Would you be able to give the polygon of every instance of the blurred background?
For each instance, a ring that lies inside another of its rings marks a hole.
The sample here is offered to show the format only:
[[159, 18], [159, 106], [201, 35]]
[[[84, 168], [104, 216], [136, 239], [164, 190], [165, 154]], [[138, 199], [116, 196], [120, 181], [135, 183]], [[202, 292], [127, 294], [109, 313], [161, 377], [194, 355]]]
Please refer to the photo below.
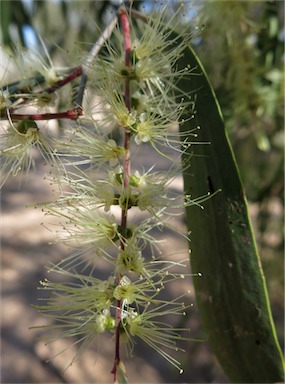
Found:
[[[195, 1], [188, 0], [184, 2], [184, 13], [179, 13], [175, 20], [182, 31], [189, 27], [193, 34], [192, 45], [204, 66], [218, 98], [249, 202], [250, 212], [267, 283], [272, 310], [279, 340], [283, 349], [284, 299], [283, 216], [284, 169], [284, 1]], [[29, 175], [28, 182], [19, 186], [10, 178], [1, 194], [2, 233], [1, 252], [1, 287], [2, 299], [1, 322], [1, 383], [64, 383], [111, 382], [110, 365], [112, 358], [112, 341], [101, 341], [103, 352], [97, 353], [97, 345], [63, 375], [62, 371], [64, 356], [60, 362], [44, 361], [57, 352], [54, 346], [44, 347], [28, 328], [43, 322], [30, 304], [36, 302], [38, 281], [44, 278], [51, 253], [56, 260], [63, 258], [67, 250], [58, 245], [51, 249], [48, 244], [53, 235], [40, 225], [44, 218], [40, 210], [26, 209], [26, 205], [48, 200], [52, 191], [48, 182], [42, 182], [40, 175], [47, 171], [39, 166], [35, 172]], [[0, 74], [1, 86], [22, 78], [21, 66], [14, 63], [12, 57], [21, 47], [34, 50], [45, 56], [42, 39], [52, 61], [58, 66], [77, 66], [94, 43], [120, 2], [116, 1], [72, 1], [56, 0], [42, 1], [25, 0], [21, 1], [0, 1], [1, 26], [0, 31], [1, 51]], [[157, 356], [139, 344], [135, 352], [136, 358], [127, 362], [131, 382], [180, 382], [195, 383], [228, 382], [207, 344], [193, 342], [183, 357], [186, 369], [182, 377]], [[188, 324], [193, 338], [204, 338], [203, 328], [195, 304], [195, 297], [192, 289], [194, 307], [189, 314]], [[155, 5], [155, 1], [142, 1], [132, 3], [135, 8], [150, 11]], [[181, 1], [158, 1], [168, 4], [169, 18], [175, 13]], [[170, 237], [170, 243], [174, 250], [178, 248], [187, 254], [186, 244], [174, 243], [181, 240]], [[182, 191], [181, 179], [172, 187]], [[183, 229], [183, 219], [179, 218], [177, 224]], [[150, 148], [150, 163], [155, 160]], [[58, 107], [65, 111], [64, 103]]]

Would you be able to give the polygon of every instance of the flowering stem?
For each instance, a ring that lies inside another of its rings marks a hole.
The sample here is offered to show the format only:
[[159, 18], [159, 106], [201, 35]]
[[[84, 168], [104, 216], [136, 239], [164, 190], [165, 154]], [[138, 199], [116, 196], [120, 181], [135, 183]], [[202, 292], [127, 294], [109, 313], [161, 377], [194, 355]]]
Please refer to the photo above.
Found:
[[[130, 56], [131, 46], [130, 27], [128, 17], [125, 9], [121, 8], [118, 15], [120, 19], [123, 37], [124, 41], [125, 63], [126, 68], [130, 70], [131, 63]], [[120, 333], [121, 321], [122, 301], [118, 299], [116, 309], [116, 333], [115, 356], [114, 367], [112, 371], [114, 375], [114, 383], [117, 383], [117, 368], [120, 362]], [[123, 159], [123, 184], [125, 190], [129, 187], [130, 169], [130, 140], [131, 134], [126, 129], [124, 141], [125, 155]], [[127, 215], [128, 207], [122, 208], [121, 217], [121, 232], [122, 238], [120, 244], [121, 250], [124, 250], [125, 245], [124, 240], [127, 234]], [[127, 108], [130, 113], [131, 107], [130, 84], [129, 75], [126, 75], [125, 84], [124, 97], [124, 101]], [[117, 278], [118, 285], [119, 284], [122, 276], [118, 273]]]
[[[165, 288], [165, 284], [186, 276], [171, 271], [171, 267], [184, 266], [184, 262], [159, 259], [159, 241], [149, 232], [154, 228], [161, 230], [166, 226], [182, 200], [178, 194], [168, 193], [167, 186], [176, 174], [176, 166], [180, 157], [173, 156], [174, 165], [163, 175], [150, 169], [142, 173], [131, 168], [131, 147], [148, 142], [161, 156], [170, 157], [159, 149], [159, 144], [172, 148], [179, 144], [180, 135], [168, 129], [177, 125], [184, 113], [188, 122], [188, 106], [192, 106], [191, 96], [177, 86], [191, 72], [175, 65], [185, 51], [185, 40], [179, 36], [172, 41], [172, 31], [164, 25], [165, 13], [158, 13], [146, 23], [132, 23], [131, 1], [126, 0], [83, 60], [81, 66], [71, 67], [65, 74], [52, 72], [52, 85], [44, 76], [35, 74], [24, 81], [8, 84], [0, 94], [0, 116], [9, 122], [2, 137], [4, 148], [0, 153], [4, 160], [3, 173], [0, 177], [0, 185], [4, 184], [8, 176], [27, 172], [33, 165], [34, 148], [39, 151], [44, 161], [57, 168], [50, 178], [59, 184], [60, 198], [54, 201], [44, 203], [44, 211], [61, 219], [59, 234], [64, 242], [72, 241], [76, 252], [53, 267], [51, 271], [67, 277], [67, 281], [53, 283], [48, 280], [41, 282], [42, 288], [50, 291], [51, 295], [38, 309], [56, 322], [46, 328], [56, 331], [48, 337], [50, 341], [57, 340], [59, 330], [61, 338], [70, 337], [80, 343], [78, 351], [70, 363], [77, 360], [81, 352], [94, 340], [105, 332], [110, 332], [114, 337], [114, 351], [112, 373], [114, 384], [127, 384], [127, 375], [121, 356], [121, 346], [125, 341], [128, 352], [132, 351], [136, 337], [146, 343], [181, 372], [180, 363], [165, 350], [179, 351], [176, 341], [183, 340], [179, 333], [187, 329], [174, 328], [159, 319], [167, 315], [185, 315], [186, 306], [180, 301], [186, 293], [173, 300], [160, 299], [160, 292]], [[94, 117], [94, 129], [82, 123], [78, 124], [71, 134], [64, 134], [58, 141], [44, 128], [39, 130], [35, 120], [65, 119], [76, 120], [83, 114], [82, 105], [88, 78], [94, 85], [90, 91], [96, 98], [88, 109], [91, 113], [98, 96], [102, 119]], [[40, 109], [24, 115], [19, 107], [37, 104], [39, 109], [53, 104], [55, 92], [75, 79], [78, 84], [75, 104], [67, 106], [63, 112], [45, 113]], [[96, 278], [93, 274], [96, 264], [95, 256], [100, 257], [114, 268], [108, 278]], [[105, 124], [111, 127], [118, 126], [124, 134], [123, 146], [103, 128]], [[140, 223], [132, 223], [129, 211], [131, 207], [144, 215]], [[102, 172], [102, 179], [94, 180], [94, 168]], [[188, 142], [184, 139], [180, 154], [185, 154]], [[184, 132], [183, 138], [188, 138], [193, 129]], [[192, 204], [191, 198], [187, 195], [184, 204]], [[115, 214], [118, 206], [121, 216], [118, 220]], [[120, 22], [120, 33], [113, 32]], [[131, 35], [131, 27], [139, 28]]]
[[[131, 46], [130, 27], [126, 11], [123, 7], [119, 14], [121, 22], [123, 35], [124, 39], [125, 61], [126, 68], [130, 69], [131, 64], [130, 57]], [[125, 150], [124, 163], [123, 176], [124, 188], [128, 188], [129, 184], [130, 168], [130, 133], [126, 129], [125, 133], [125, 137], [124, 146]], [[129, 75], [126, 75], [125, 86], [125, 93], [124, 98], [125, 104], [129, 112], [131, 111], [131, 107], [130, 84], [130, 80]], [[126, 218], [123, 222], [123, 217], [127, 215], [127, 210], [122, 210], [122, 228], [126, 229], [126, 223], [127, 225]]]

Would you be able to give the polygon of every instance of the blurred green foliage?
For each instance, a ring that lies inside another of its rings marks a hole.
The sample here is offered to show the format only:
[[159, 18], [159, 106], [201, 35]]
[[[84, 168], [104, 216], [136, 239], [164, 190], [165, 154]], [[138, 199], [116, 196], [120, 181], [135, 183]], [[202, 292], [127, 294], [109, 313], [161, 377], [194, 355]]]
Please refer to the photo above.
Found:
[[205, 25], [201, 40], [196, 50], [202, 61], [217, 95], [237, 158], [240, 170], [246, 189], [248, 198], [252, 201], [261, 201], [270, 196], [282, 196], [283, 188], [283, 137], [284, 73], [283, 69], [284, 47], [283, 2], [277, 1], [215, 1], [209, 0], [201, 3], [198, 14], [199, 24]]

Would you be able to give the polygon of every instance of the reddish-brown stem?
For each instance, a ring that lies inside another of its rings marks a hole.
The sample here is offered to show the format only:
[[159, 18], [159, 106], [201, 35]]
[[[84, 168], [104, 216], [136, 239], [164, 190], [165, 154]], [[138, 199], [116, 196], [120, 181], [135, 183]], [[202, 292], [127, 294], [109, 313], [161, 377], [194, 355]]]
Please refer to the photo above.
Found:
[[[41, 120], [64, 119], [77, 120], [79, 116], [83, 113], [81, 105], [70, 110], [64, 112], [37, 114], [20, 114], [14, 113], [15, 108], [12, 107], [9, 111], [7, 109], [3, 110], [0, 110], [0, 120], [22, 121], [36, 121]], [[83, 73], [82, 67], [78, 66], [68, 75], [61, 80], [58, 81], [52, 86], [35, 94], [35, 99], [39, 95], [46, 93], [50, 94], [72, 81], [77, 77], [81, 76]], [[17, 107], [22, 106], [28, 102], [29, 98], [23, 98], [16, 101]]]
[[0, 112], [0, 119], [5, 120], [9, 119], [13, 121], [32, 121], [45, 120], [60, 119], [64, 119], [77, 120], [77, 118], [83, 114], [81, 106], [64, 112], [53, 113], [37, 114], [20, 114], [8, 113], [6, 110], [2, 116]]
[[61, 80], [58, 81], [50, 87], [46, 89], [39, 92], [39, 94], [46, 93], [52, 93], [56, 91], [58, 89], [64, 86], [75, 79], [76, 78], [82, 75], [83, 71], [81, 66], [78, 66], [68, 75]]
[[[131, 44], [130, 27], [127, 13], [125, 9], [121, 8], [118, 15], [120, 19], [121, 27], [124, 41], [125, 63], [126, 68], [128, 73], [131, 66], [130, 54], [131, 50]], [[118, 299], [116, 309], [116, 334], [115, 353], [114, 366], [112, 372], [114, 376], [114, 383], [117, 383], [117, 368], [120, 362], [120, 336], [121, 320], [122, 304], [121, 300]], [[125, 131], [125, 137], [124, 141], [125, 155], [123, 161], [123, 184], [125, 189], [128, 189], [129, 185], [130, 171], [130, 132]], [[125, 241], [127, 233], [127, 208], [122, 210], [121, 217], [121, 233], [122, 239], [120, 245], [122, 251], [125, 247]], [[130, 84], [130, 79], [127, 75], [125, 81], [124, 99], [125, 105], [130, 113], [131, 107]], [[121, 279], [121, 275], [117, 275], [117, 281], [119, 285]]]
[[[128, 74], [131, 66], [130, 54], [131, 50], [131, 44], [130, 27], [128, 17], [126, 10], [122, 8], [119, 14], [124, 40], [125, 62], [126, 69]], [[124, 188], [128, 188], [129, 183], [130, 167], [130, 132], [125, 131], [125, 140], [124, 145], [126, 153], [124, 159], [124, 171], [123, 175], [124, 179]], [[127, 74], [125, 81], [125, 88], [124, 101], [127, 108], [130, 113], [131, 110], [131, 106], [130, 83], [130, 78]], [[126, 227], [126, 223], [125, 224]]]
[[[69, 74], [62, 79], [53, 84], [52, 86], [32, 94], [36, 100], [38, 94], [39, 95], [46, 93], [50, 94], [69, 83], [79, 76], [83, 75], [83, 71], [82, 66], [78, 66]], [[21, 96], [23, 97], [17, 98], [17, 100], [13, 103], [12, 110], [13, 108], [22, 106], [29, 102], [31, 100], [30, 97], [25, 97], [25, 95]], [[4, 88], [9, 90], [9, 89], [11, 85], [7, 84]], [[21, 90], [19, 90], [20, 95], [21, 94]], [[76, 104], [80, 106], [81, 106], [81, 102], [80, 104]], [[82, 99], [81, 97], [81, 101], [82, 103]], [[12, 95], [13, 97], [13, 92]]]

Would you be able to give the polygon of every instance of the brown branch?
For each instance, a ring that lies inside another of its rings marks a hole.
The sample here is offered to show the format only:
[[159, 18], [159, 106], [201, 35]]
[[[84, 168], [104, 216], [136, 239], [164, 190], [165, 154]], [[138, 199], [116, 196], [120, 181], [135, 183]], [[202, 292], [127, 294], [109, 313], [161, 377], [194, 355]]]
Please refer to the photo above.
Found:
[[76, 78], [82, 75], [83, 71], [82, 66], [77, 66], [79, 67], [76, 67], [74, 71], [73, 71], [68, 75], [62, 79], [58, 81], [50, 87], [37, 93], [37, 94], [41, 95], [43, 93], [52, 93], [56, 91], [58, 89], [64, 86], [75, 79]]
[[34, 114], [23, 114], [9, 113], [6, 109], [4, 113], [2, 115], [0, 110], [0, 120], [9, 120], [7, 119], [14, 121], [33, 121], [59, 119], [64, 119], [77, 120], [83, 113], [81, 106], [76, 108], [63, 112], [54, 113]]

